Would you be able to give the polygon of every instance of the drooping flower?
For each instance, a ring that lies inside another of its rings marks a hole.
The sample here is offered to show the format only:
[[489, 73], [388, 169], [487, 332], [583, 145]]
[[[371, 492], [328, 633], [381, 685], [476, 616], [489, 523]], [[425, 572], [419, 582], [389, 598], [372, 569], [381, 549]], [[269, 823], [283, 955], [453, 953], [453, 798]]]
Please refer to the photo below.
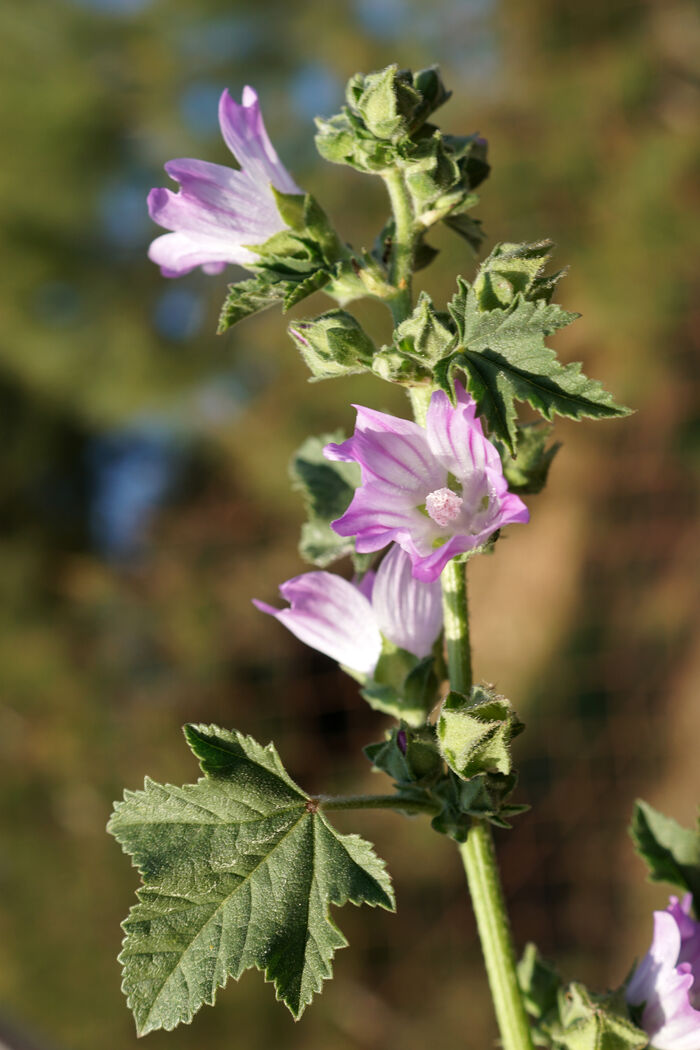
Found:
[[700, 1050], [700, 924], [690, 916], [691, 898], [689, 893], [681, 901], [673, 895], [667, 910], [654, 912], [654, 931], [651, 947], [634, 972], [626, 992], [627, 1001], [634, 1006], [643, 1006], [641, 1025], [648, 1034], [654, 1050]]
[[415, 423], [357, 405], [356, 433], [342, 444], [329, 444], [323, 451], [328, 459], [359, 462], [363, 481], [344, 515], [331, 524], [341, 536], [356, 536], [357, 551], [372, 552], [395, 540], [411, 558], [413, 575], [421, 581], [435, 581], [450, 558], [480, 546], [497, 530], [508, 523], [529, 521], [529, 510], [518, 496], [508, 492], [498, 451], [484, 435], [472, 397], [457, 383], [457, 406], [453, 407], [445, 393], [437, 390], [431, 397], [425, 428]]
[[200, 265], [207, 274], [220, 273], [229, 262], [249, 266], [257, 261], [257, 255], [246, 246], [261, 244], [286, 227], [279, 214], [271, 185], [285, 193], [297, 194], [301, 192], [279, 159], [268, 137], [263, 121], [256, 92], [246, 85], [240, 105], [224, 90], [219, 103], [219, 121], [223, 138], [240, 166], [240, 170], [195, 159], [176, 159], [165, 164], [165, 170], [181, 186], [177, 194], [165, 188], [154, 188], [149, 192], [148, 205], [151, 219], [171, 232], [157, 238], [151, 243], [148, 254], [166, 277], [179, 277]]
[[367, 573], [360, 584], [351, 583], [339, 576], [323, 571], [309, 572], [286, 581], [279, 588], [282, 597], [290, 603], [290, 608], [279, 610], [254, 598], [254, 603], [260, 610], [274, 616], [302, 641], [356, 672], [371, 676], [380, 657], [383, 638], [421, 659], [429, 654], [442, 626], [440, 585], [420, 583], [413, 578], [409, 559], [399, 547], [394, 546], [382, 561], [376, 573]]

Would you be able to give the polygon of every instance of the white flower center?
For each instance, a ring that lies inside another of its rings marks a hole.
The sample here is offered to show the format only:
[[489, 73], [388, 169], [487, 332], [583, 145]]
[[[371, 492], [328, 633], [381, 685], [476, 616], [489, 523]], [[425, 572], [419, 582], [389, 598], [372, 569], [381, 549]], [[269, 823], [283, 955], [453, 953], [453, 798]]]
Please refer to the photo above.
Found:
[[444, 487], [427, 494], [425, 501], [425, 507], [428, 514], [435, 523], [441, 527], [447, 526], [457, 518], [462, 510], [463, 502], [461, 496], [448, 488]]

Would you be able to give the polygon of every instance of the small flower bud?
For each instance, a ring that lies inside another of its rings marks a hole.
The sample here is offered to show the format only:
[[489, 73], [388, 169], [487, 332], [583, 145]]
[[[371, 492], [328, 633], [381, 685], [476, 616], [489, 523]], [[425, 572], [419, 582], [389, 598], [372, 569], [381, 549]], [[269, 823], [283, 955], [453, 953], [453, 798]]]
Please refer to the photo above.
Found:
[[287, 330], [296, 344], [314, 377], [321, 379], [365, 370], [371, 363], [374, 351], [374, 345], [355, 318], [344, 310], [336, 309], [314, 319], [293, 322]]

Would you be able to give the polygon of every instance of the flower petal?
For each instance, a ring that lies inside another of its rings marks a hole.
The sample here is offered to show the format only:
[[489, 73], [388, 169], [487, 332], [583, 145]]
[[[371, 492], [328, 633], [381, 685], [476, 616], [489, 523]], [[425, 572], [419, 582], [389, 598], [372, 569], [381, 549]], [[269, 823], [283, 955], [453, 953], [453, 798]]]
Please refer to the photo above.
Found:
[[381, 636], [369, 601], [357, 588], [343, 578], [330, 573], [320, 571], [303, 574], [287, 581], [280, 586], [280, 593], [291, 605], [290, 609], [277, 610], [263, 602], [253, 600], [257, 608], [272, 615], [282, 623], [300, 640], [349, 668], [363, 674], [370, 674], [376, 665], [381, 651]]
[[199, 265], [208, 267], [208, 272], [220, 272], [227, 263], [235, 263], [248, 266], [258, 258], [244, 248], [218, 238], [201, 236], [193, 237], [184, 232], [172, 232], [156, 238], [148, 248], [148, 257], [159, 266], [164, 277], [176, 277], [186, 274]]
[[633, 1005], [638, 1005], [645, 1001], [650, 1001], [654, 995], [656, 978], [662, 970], [671, 970], [676, 966], [681, 944], [681, 935], [673, 916], [666, 911], [655, 911], [654, 916], [654, 929], [651, 947], [636, 969], [629, 983], [626, 994], [627, 1001]]
[[242, 104], [236, 103], [226, 89], [222, 94], [219, 105], [219, 120], [223, 138], [243, 170], [260, 183], [272, 183], [279, 191], [298, 195], [302, 192], [282, 164], [268, 137], [261, 114], [257, 93], [247, 85], [243, 90]]
[[417, 509], [413, 495], [395, 486], [377, 481], [371, 481], [356, 489], [347, 511], [342, 516], [331, 523], [333, 529], [341, 536], [358, 536], [358, 551], [376, 550], [390, 542], [392, 535], [379, 544], [368, 547], [359, 545], [370, 533], [373, 537], [402, 530], [412, 533], [423, 548], [430, 549], [434, 538], [439, 535], [439, 531], [433, 522]]
[[426, 584], [415, 580], [412, 575], [410, 558], [399, 546], [394, 545], [383, 560], [377, 573], [372, 596], [372, 605], [379, 629], [388, 640], [420, 658], [429, 655], [442, 626], [442, 611], [441, 590], [439, 582]]
[[428, 492], [444, 483], [445, 473], [431, 455], [426, 439], [425, 430], [413, 422], [355, 405], [357, 412], [357, 420], [355, 432], [352, 437], [340, 444], [329, 444], [324, 449], [324, 456], [331, 460], [355, 461], [360, 464], [363, 482], [379, 480], [411, 493], [416, 499], [416, 505], [423, 501]]
[[432, 453], [448, 471], [461, 481], [476, 471], [484, 471], [487, 467], [502, 473], [501, 460], [495, 447], [483, 434], [481, 423], [475, 416], [476, 404], [460, 383], [456, 381], [457, 406], [453, 407], [444, 391], [437, 391], [432, 395], [426, 418], [427, 440]]

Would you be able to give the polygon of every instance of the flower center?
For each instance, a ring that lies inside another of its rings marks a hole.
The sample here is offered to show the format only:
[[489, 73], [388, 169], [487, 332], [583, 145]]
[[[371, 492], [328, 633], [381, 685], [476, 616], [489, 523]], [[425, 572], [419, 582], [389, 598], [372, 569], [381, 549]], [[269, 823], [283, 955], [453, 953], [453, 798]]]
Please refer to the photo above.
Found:
[[427, 494], [425, 501], [425, 507], [428, 514], [438, 526], [445, 527], [457, 518], [462, 510], [463, 502], [461, 496], [448, 488], [444, 487]]

